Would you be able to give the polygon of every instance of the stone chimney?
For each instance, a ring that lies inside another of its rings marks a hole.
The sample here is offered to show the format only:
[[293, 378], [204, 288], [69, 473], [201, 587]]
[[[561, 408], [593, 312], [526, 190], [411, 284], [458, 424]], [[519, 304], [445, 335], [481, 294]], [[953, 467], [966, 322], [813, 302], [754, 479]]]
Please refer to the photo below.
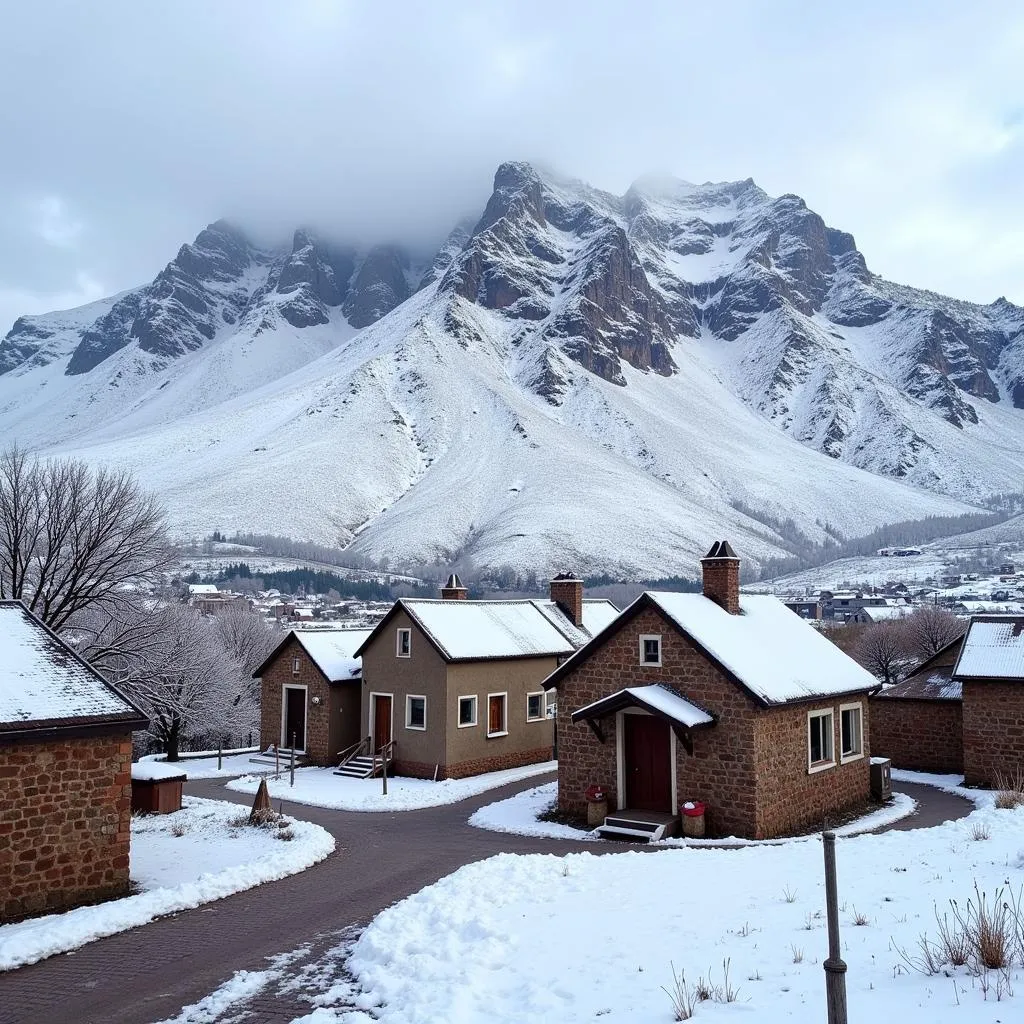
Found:
[[740, 614], [739, 593], [739, 573], [740, 559], [727, 541], [720, 541], [715, 543], [701, 562], [703, 578], [703, 595], [718, 604], [730, 614]]
[[449, 577], [444, 587], [442, 587], [440, 593], [443, 600], [466, 600], [468, 596], [468, 592], [462, 583], [460, 577], [453, 572]]
[[576, 626], [583, 626], [583, 581], [577, 578], [574, 574], [562, 573], [550, 580], [550, 598]]

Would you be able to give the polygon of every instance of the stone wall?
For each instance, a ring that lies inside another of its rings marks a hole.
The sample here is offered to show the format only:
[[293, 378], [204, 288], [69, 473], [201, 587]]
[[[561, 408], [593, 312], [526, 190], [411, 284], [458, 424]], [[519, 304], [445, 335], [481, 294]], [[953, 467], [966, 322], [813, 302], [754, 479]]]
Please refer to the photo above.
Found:
[[[331, 749], [329, 733], [329, 718], [331, 703], [328, 682], [299, 642], [292, 636], [283, 646], [274, 660], [261, 677], [261, 715], [260, 748], [265, 751], [272, 745], [287, 746], [291, 741], [282, 742], [282, 690], [284, 685], [306, 686], [306, 755], [310, 763], [327, 766], [337, 763], [337, 751]], [[293, 672], [293, 658], [299, 658], [299, 674]], [[320, 698], [320, 704], [312, 704], [313, 697]]]
[[393, 766], [389, 765], [389, 774], [418, 778], [433, 779], [436, 768], [438, 780], [463, 778], [490, 772], [506, 770], [532, 764], [542, 763], [552, 759], [552, 750], [551, 745], [531, 750], [520, 750], [453, 764], [438, 766], [414, 761], [396, 760]]
[[1024, 683], [973, 682], [964, 680], [963, 685], [963, 766], [966, 785], [993, 786], [1000, 772], [1012, 774], [1019, 769], [1024, 770]]
[[127, 894], [129, 881], [131, 733], [125, 732], [105, 736], [0, 746], [0, 922]]
[[963, 735], [963, 706], [961, 701], [947, 700], [917, 700], [877, 697], [870, 700], [873, 755], [892, 759], [893, 767], [937, 773], [962, 773], [964, 766]]

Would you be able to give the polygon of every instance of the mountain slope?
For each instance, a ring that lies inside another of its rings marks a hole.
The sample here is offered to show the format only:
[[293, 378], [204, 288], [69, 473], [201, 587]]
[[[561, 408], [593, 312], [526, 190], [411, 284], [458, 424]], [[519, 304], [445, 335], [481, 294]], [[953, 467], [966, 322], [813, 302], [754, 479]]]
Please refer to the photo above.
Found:
[[830, 527], [851, 536], [888, 521], [963, 510], [985, 492], [1019, 490], [1024, 465], [1024, 311], [1002, 300], [984, 308], [890, 284], [870, 274], [850, 235], [830, 229], [796, 197], [769, 198], [750, 181], [713, 185], [641, 180], [620, 198], [521, 164], [505, 164], [481, 218], [456, 227], [431, 261], [392, 244], [366, 249], [297, 231], [289, 248], [259, 250], [223, 221], [209, 227], [149, 285], [79, 311], [20, 319], [0, 347], [0, 430], [43, 448], [127, 463], [163, 494], [182, 533], [239, 528], [350, 542], [354, 550], [396, 562], [449, 560], [648, 575], [690, 571], [709, 537], [726, 535], [753, 561], [785, 552], [782, 537], [735, 508], [758, 509], [766, 523], [791, 517], [815, 540]]

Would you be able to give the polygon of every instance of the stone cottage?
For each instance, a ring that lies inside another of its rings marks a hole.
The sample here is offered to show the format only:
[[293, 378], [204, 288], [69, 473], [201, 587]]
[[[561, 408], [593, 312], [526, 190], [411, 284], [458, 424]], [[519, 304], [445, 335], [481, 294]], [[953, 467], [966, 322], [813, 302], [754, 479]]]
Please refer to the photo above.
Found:
[[716, 543], [702, 561], [703, 593], [646, 592], [542, 683], [558, 690], [559, 806], [566, 811], [583, 812], [588, 786], [602, 786], [613, 809], [673, 816], [685, 800], [706, 804], [706, 825], [712, 835], [769, 838], [820, 825], [825, 820], [866, 804], [870, 797], [868, 694], [878, 686], [875, 679], [775, 597], [739, 593], [740, 560], [726, 541]]
[[148, 728], [147, 717], [18, 602], [0, 601], [0, 923], [127, 894], [129, 873], [132, 731]]

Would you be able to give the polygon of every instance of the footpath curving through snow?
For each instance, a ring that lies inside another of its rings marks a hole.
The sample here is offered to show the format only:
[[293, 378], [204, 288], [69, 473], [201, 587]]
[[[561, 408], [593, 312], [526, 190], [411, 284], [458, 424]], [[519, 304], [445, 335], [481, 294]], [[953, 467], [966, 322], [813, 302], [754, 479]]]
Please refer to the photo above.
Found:
[[183, 809], [170, 815], [133, 816], [131, 827], [131, 879], [142, 891], [124, 898], [0, 926], [0, 971], [8, 970], [74, 949], [100, 938], [147, 923], [158, 917], [188, 909], [304, 870], [328, 856], [335, 848], [335, 839], [321, 826], [288, 818], [287, 829], [242, 827], [233, 824], [248, 811], [238, 804], [185, 797]]
[[[827, 954], [821, 844], [812, 840], [726, 850], [691, 848], [601, 856], [586, 852], [565, 856], [504, 854], [467, 866], [379, 914], [354, 945], [347, 963], [352, 983], [337, 985], [303, 1021], [307, 1024], [439, 1024], [443, 1022], [521, 1024], [545, 1021], [627, 1024], [673, 1020], [672, 1008], [662, 986], [673, 987], [673, 967], [692, 985], [700, 975], [721, 986], [725, 960], [738, 995], [734, 1004], [699, 1003], [695, 1018], [711, 1021], [754, 1015], [761, 1024], [825, 1019], [822, 960]], [[841, 935], [851, 1021], [926, 1021], [936, 1024], [1017, 1019], [1024, 1001], [1024, 979], [1019, 965], [1010, 972], [1015, 994], [996, 1004], [994, 981], [986, 999], [981, 986], [960, 967], [930, 978], [909, 968], [896, 947], [914, 955], [922, 932], [937, 939], [936, 915], [974, 895], [974, 883], [991, 898], [1000, 887], [1019, 894], [1024, 886], [1024, 809], [996, 810], [991, 794], [960, 789], [953, 780], [903, 773], [907, 780], [942, 785], [972, 799], [978, 807], [968, 817], [931, 828], [843, 838], [837, 845]]]
[[[414, 810], [455, 803], [492, 789], [555, 771], [557, 762], [546, 762], [513, 769], [464, 778], [435, 782], [428, 780], [398, 777], [388, 779], [388, 794], [383, 796], [381, 779], [353, 779], [336, 775], [331, 768], [296, 768], [294, 788], [289, 785], [289, 774], [285, 770], [278, 779], [267, 778], [270, 795], [275, 800], [342, 810], [377, 812]], [[227, 789], [248, 794], [255, 794], [261, 780], [253, 776], [246, 776], [227, 783]]]

